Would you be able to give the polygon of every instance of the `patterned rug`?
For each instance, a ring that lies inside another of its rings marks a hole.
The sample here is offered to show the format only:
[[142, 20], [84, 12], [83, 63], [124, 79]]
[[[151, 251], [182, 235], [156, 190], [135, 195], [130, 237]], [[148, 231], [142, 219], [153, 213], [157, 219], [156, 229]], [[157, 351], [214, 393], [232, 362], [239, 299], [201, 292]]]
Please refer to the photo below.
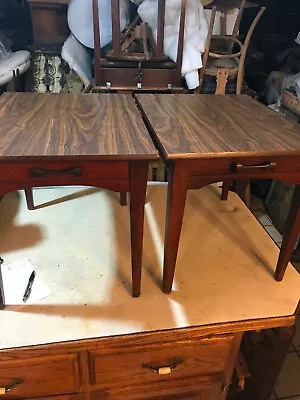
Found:
[[83, 84], [77, 74], [70, 70], [59, 54], [36, 53], [33, 59], [33, 92], [44, 93], [50, 92], [52, 93], [69, 92], [81, 92], [83, 88]]

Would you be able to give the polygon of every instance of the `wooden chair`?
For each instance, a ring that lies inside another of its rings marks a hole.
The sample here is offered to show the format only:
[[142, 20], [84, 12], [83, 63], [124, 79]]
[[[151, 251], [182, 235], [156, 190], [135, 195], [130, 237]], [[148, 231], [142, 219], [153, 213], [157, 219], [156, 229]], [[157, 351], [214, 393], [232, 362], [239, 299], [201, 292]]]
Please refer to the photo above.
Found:
[[[91, 87], [91, 91], [95, 92], [103, 90], [126, 91], [134, 92], [139, 90], [148, 91], [183, 91], [181, 73], [183, 56], [184, 32], [186, 9], [186, 4], [187, 0], [182, 0], [179, 35], [178, 40], [178, 49], [176, 62], [172, 61], [163, 54], [165, 14], [165, 4], [166, 0], [158, 0], [158, 26], [156, 42], [152, 36], [151, 29], [145, 24], [141, 22], [138, 15], [134, 20], [125, 30], [124, 33], [120, 33], [120, 15], [119, 0], [111, 0], [112, 18], [112, 49], [105, 57], [101, 55], [100, 40], [100, 29], [98, 0], [93, 0], [94, 43], [95, 83], [95, 87]], [[140, 44], [141, 51], [135, 51], [137, 46], [133, 46], [134, 42]]]
[[[216, 89], [215, 94], [225, 94], [227, 82], [229, 77], [236, 77], [236, 94], [241, 94], [244, 76], [244, 68], [245, 60], [249, 44], [254, 30], [261, 17], [265, 10], [265, 7], [261, 7], [250, 27], [243, 43], [238, 39], [238, 34], [242, 17], [246, 2], [246, 0], [241, 0], [241, 4], [237, 16], [233, 30], [232, 35], [213, 35], [213, 30], [216, 14], [216, 7], [214, 6], [212, 10], [204, 54], [203, 55], [203, 66], [199, 73], [199, 79], [200, 83], [195, 92], [200, 94], [203, 82], [205, 76], [212, 76], [216, 78]], [[246, 204], [250, 207], [250, 185], [249, 181], [241, 181], [239, 184], [239, 192], [245, 200]], [[223, 183], [221, 200], [227, 200], [232, 181], [227, 181]]]
[[[211, 17], [205, 49], [203, 56], [203, 66], [199, 73], [199, 78], [200, 82], [199, 86], [196, 90], [196, 93], [200, 93], [202, 88], [203, 82], [205, 76], [212, 76], [216, 78], [217, 84], [215, 94], [225, 94], [227, 82], [229, 77], [237, 77], [236, 88], [236, 94], [240, 94], [242, 91], [242, 87], [244, 75], [244, 68], [245, 60], [249, 44], [254, 30], [261, 17], [265, 10], [263, 6], [259, 11], [251, 25], [246, 36], [244, 43], [241, 42], [238, 38], [238, 34], [246, 0], [241, 0], [241, 3], [235, 24], [233, 30], [232, 35], [213, 35], [213, 30], [216, 13], [216, 6], [213, 7]], [[238, 50], [234, 50], [236, 46]]]

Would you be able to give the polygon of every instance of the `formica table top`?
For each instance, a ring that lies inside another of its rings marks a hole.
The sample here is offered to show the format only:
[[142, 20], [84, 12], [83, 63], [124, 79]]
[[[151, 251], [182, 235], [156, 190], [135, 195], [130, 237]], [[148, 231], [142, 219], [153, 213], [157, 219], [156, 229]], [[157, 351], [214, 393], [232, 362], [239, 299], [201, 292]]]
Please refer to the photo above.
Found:
[[158, 159], [157, 151], [153, 144], [139, 112], [131, 95], [121, 94], [68, 94], [6, 93], [0, 97], [0, 158], [30, 157], [67, 158], [73, 157], [100, 159]]
[[245, 95], [189, 95], [137, 94], [137, 99], [142, 109], [154, 139], [160, 146], [163, 153], [167, 159], [184, 158], [198, 158], [240, 156], [300, 155], [300, 127], [283, 116], [271, 110], [257, 101]]

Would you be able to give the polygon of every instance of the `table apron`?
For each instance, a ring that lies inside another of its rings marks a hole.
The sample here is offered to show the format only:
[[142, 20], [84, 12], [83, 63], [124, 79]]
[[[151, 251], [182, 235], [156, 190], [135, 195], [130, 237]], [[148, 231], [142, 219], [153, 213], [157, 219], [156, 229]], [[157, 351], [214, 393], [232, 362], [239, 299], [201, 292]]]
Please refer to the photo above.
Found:
[[62, 161], [36, 160], [38, 161], [11, 162], [13, 161], [4, 162], [0, 162], [0, 195], [16, 190], [33, 187], [75, 185], [94, 186], [119, 191], [129, 191], [129, 161], [71, 161]]
[[300, 156], [256, 156], [254, 157], [231, 157], [220, 159], [213, 158], [207, 159], [203, 159], [187, 160], [188, 176], [188, 188], [190, 189], [202, 186], [211, 183], [220, 181], [231, 180], [264, 179], [273, 179], [284, 180], [296, 184], [300, 184]]
[[190, 175], [188, 179], [187, 189], [196, 189], [213, 183], [227, 181], [247, 180], [256, 179], [269, 179], [280, 180], [292, 183], [293, 184], [300, 184], [300, 172], [296, 173], [287, 173], [283, 174], [283, 173], [278, 174], [274, 173], [264, 174], [250, 174], [240, 175], [236, 174], [210, 175], [212, 176], [206, 175]]

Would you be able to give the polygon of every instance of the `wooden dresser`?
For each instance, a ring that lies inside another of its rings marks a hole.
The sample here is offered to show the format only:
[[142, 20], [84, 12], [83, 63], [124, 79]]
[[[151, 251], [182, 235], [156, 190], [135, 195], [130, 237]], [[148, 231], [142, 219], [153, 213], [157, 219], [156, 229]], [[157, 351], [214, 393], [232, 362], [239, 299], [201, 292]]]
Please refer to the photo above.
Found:
[[[37, 302], [29, 301], [26, 305], [10, 304], [0, 314], [0, 394], [3, 399], [54, 399], [59, 400], [104, 399], [169, 400], [174, 399], [221, 400], [226, 398], [243, 331], [294, 325], [294, 315], [299, 299], [300, 277], [290, 265], [282, 283], [275, 282], [273, 275], [279, 250], [237, 196], [231, 192], [227, 202], [219, 201], [219, 188], [212, 186], [188, 193], [186, 209], [186, 224], [183, 228], [173, 291], [169, 297], [160, 292], [166, 197], [166, 185], [148, 187], [145, 215], [145, 239], [141, 298], [133, 299], [130, 295], [130, 258], [128, 208], [119, 206], [116, 195], [107, 191], [90, 188], [35, 189], [36, 211], [27, 211], [22, 192], [7, 194], [0, 206], [0, 228], [1, 236], [0, 253], [7, 265], [29, 258], [39, 278], [47, 285], [52, 295]], [[5, 290], [14, 290], [9, 282]]]
[[67, 21], [67, 7], [70, 0], [27, 0], [30, 6], [32, 19], [35, 47], [37, 48], [49, 45], [54, 46], [61, 46], [70, 34]]

